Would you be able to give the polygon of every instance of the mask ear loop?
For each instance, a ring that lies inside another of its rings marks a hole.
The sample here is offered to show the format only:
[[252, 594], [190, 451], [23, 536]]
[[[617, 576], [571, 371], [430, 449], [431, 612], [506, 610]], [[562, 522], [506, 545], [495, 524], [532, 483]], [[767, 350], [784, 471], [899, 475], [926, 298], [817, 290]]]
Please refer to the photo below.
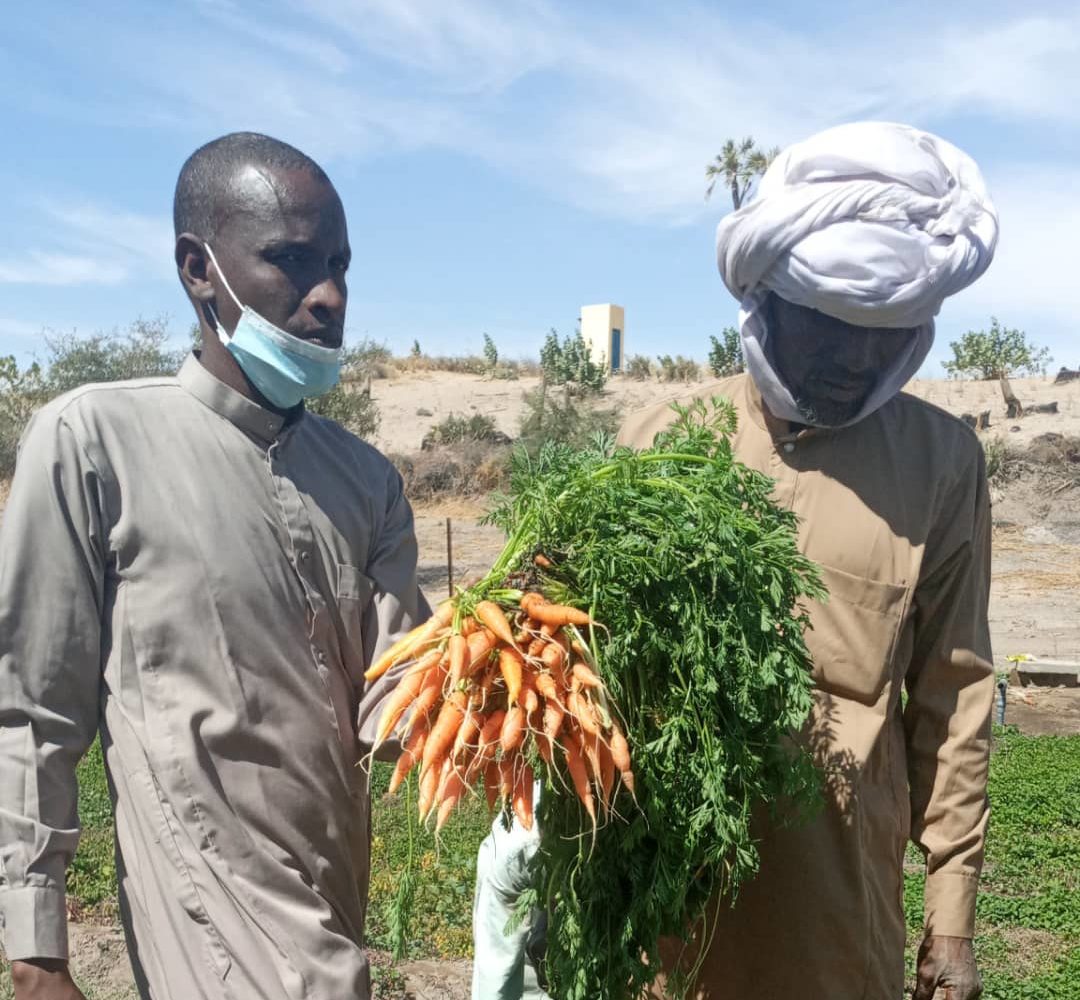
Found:
[[[226, 290], [236, 305], [242, 312], [245, 308], [233, 291], [208, 242], [204, 242], [204, 247], [210, 260], [217, 271]], [[233, 338], [225, 330], [213, 306], [207, 303], [207, 307], [214, 320], [217, 333], [222, 342], [227, 345]]]

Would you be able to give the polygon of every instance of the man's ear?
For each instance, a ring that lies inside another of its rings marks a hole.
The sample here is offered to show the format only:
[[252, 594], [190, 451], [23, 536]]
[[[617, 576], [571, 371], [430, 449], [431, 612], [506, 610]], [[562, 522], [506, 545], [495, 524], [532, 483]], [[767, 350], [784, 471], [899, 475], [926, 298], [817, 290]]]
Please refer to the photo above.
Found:
[[181, 280], [190, 298], [197, 304], [207, 304], [214, 301], [215, 291], [208, 275], [209, 263], [203, 241], [189, 233], [182, 233], [177, 238], [175, 248], [175, 258]]

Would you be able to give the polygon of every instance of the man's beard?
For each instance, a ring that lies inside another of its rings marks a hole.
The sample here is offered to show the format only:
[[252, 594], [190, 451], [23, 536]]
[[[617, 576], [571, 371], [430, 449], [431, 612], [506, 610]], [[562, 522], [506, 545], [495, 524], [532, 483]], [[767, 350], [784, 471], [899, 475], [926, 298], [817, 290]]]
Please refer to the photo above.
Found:
[[865, 406], [866, 396], [852, 401], [839, 402], [828, 398], [812, 397], [802, 394], [795, 394], [793, 398], [797, 408], [809, 425], [829, 428], [843, 426], [853, 421]]

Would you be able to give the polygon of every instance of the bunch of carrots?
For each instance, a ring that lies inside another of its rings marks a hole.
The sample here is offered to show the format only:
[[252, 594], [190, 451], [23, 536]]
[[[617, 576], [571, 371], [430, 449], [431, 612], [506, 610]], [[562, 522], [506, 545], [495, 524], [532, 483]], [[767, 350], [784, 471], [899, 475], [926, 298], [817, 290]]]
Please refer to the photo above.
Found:
[[599, 812], [608, 816], [621, 786], [634, 795], [634, 779], [627, 742], [597, 671], [587, 638], [597, 624], [581, 609], [551, 602], [537, 591], [503, 590], [472, 604], [465, 592], [441, 604], [432, 617], [388, 649], [364, 675], [371, 682], [398, 665], [412, 661], [386, 704], [378, 726], [377, 745], [398, 732], [404, 746], [388, 790], [395, 792], [415, 766], [419, 765], [419, 814], [422, 822], [434, 813], [436, 830], [441, 830], [459, 802], [480, 784], [492, 809], [509, 804], [525, 829], [532, 829], [534, 781], [537, 767], [544, 767], [550, 786], [573, 789], [595, 831]]

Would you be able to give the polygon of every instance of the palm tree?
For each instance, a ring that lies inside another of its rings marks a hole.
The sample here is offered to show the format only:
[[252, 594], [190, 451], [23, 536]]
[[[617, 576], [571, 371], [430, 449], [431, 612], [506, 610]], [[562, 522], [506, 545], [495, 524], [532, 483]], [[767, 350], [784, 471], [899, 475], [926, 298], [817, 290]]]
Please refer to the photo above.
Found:
[[749, 136], [738, 142], [729, 138], [725, 143], [720, 154], [716, 156], [714, 161], [706, 166], [705, 175], [708, 182], [705, 197], [710, 197], [718, 181], [722, 179], [731, 192], [733, 206], [736, 210], [741, 207], [755, 179], [764, 173], [779, 153], [779, 147], [764, 151], [757, 147], [753, 138]]

